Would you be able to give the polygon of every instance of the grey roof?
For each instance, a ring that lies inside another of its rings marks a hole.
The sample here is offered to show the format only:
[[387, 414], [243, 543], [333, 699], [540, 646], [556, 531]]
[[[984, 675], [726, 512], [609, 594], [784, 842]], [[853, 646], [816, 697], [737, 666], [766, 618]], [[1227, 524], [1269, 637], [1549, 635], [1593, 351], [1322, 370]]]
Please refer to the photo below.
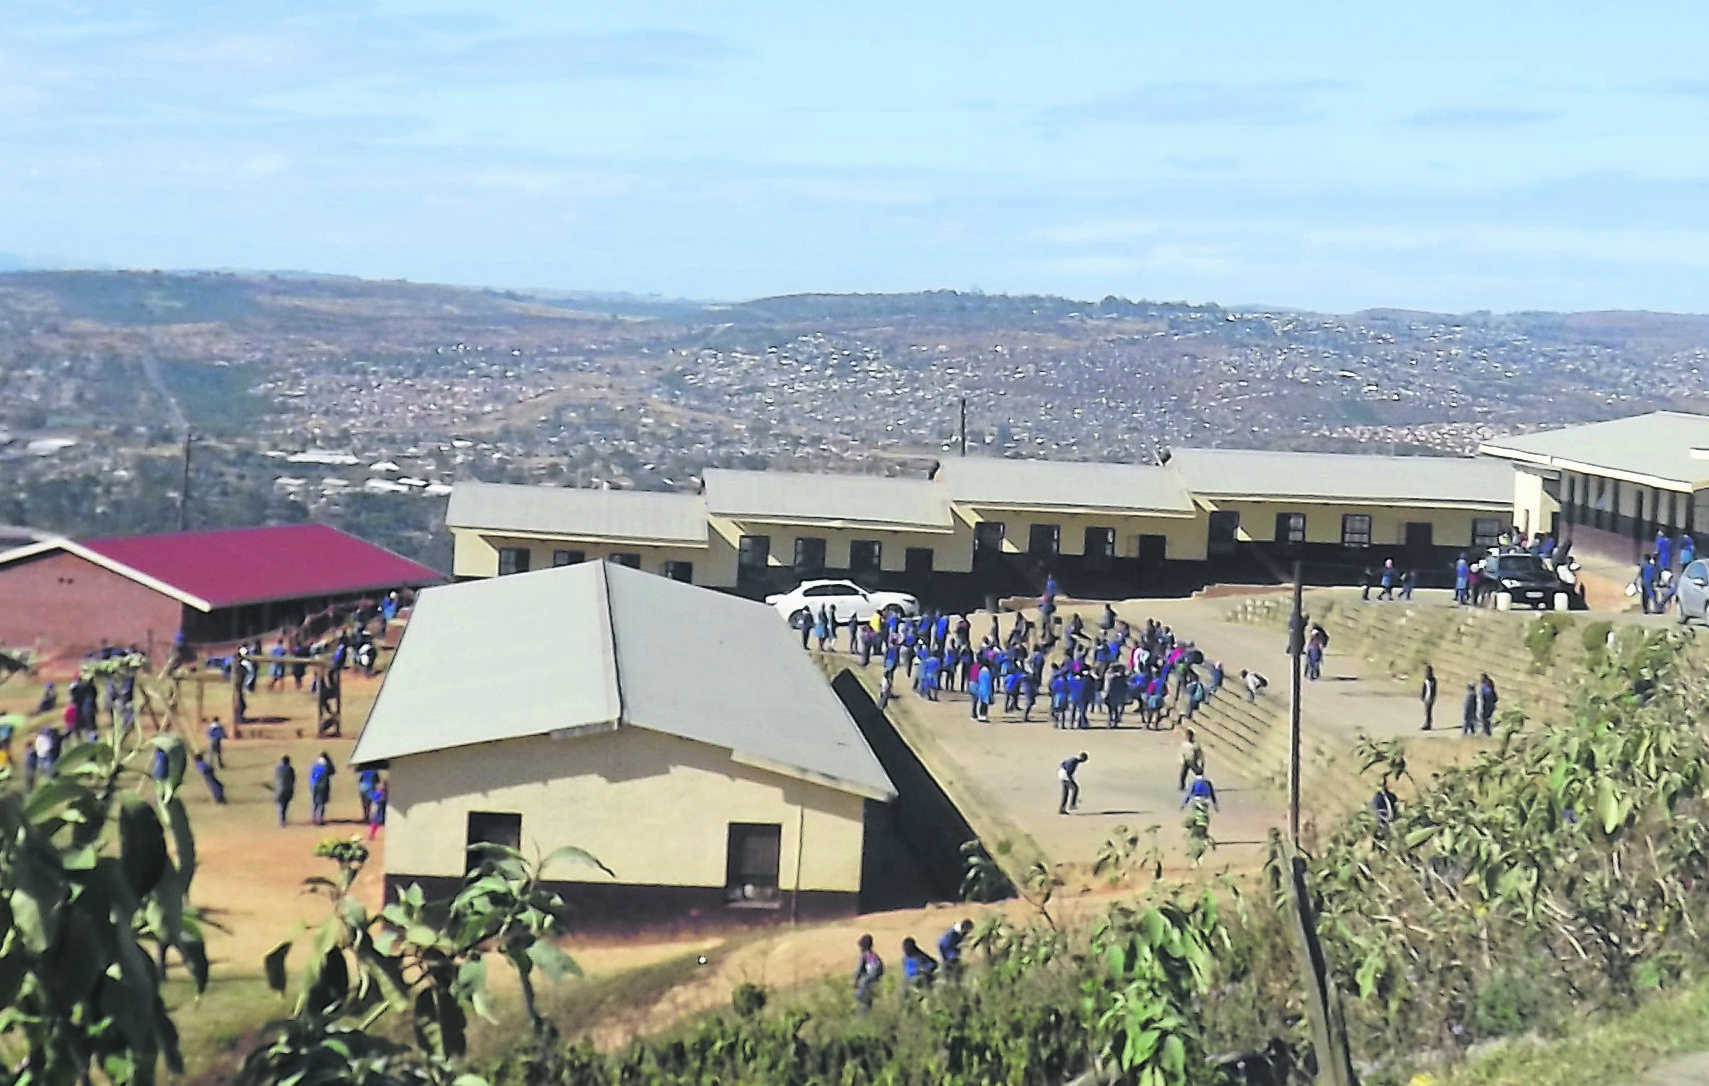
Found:
[[447, 527], [512, 532], [529, 535], [621, 541], [660, 542], [703, 547], [708, 545], [705, 501], [697, 494], [591, 489], [470, 482], [460, 482], [453, 485], [446, 516]]
[[1170, 461], [1190, 491], [1204, 497], [1310, 500], [1331, 503], [1395, 503], [1511, 507], [1513, 499], [1512, 470], [1505, 463], [1466, 457], [1398, 456], [1229, 449], [1176, 448]]
[[1486, 441], [1479, 452], [1494, 457], [1624, 479], [1682, 490], [1693, 490], [1709, 486], [1709, 416], [1667, 411]]
[[[426, 589], [421, 594], [351, 760], [362, 763], [531, 736], [643, 728], [730, 750], [733, 760], [879, 800], [895, 799], [895, 789], [851, 718], [774, 608], [601, 561]], [[665, 640], [670, 631], [687, 629], [695, 635]]]
[[1195, 506], [1177, 474], [1170, 468], [1146, 465], [967, 457], [946, 459], [936, 475], [954, 501], [959, 503], [1033, 509], [1090, 509], [1143, 514], [1192, 515]]
[[804, 473], [707, 469], [704, 473], [706, 508], [715, 515], [777, 523], [803, 523], [829, 527], [888, 527], [947, 532], [954, 528], [946, 493], [927, 479], [834, 473]]

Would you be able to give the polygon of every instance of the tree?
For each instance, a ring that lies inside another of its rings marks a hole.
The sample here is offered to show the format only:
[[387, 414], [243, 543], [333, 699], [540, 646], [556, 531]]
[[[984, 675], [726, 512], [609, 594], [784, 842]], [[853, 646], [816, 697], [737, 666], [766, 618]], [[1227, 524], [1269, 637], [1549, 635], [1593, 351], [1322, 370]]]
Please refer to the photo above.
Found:
[[153, 1084], [162, 1061], [173, 1074], [183, 1071], [178, 1038], [160, 991], [168, 951], [175, 951], [188, 969], [198, 994], [207, 987], [208, 965], [200, 928], [188, 897], [197, 859], [188, 820], [176, 792], [182, 780], [182, 760], [168, 757], [169, 772], [147, 800], [125, 787], [137, 779], [131, 760], [167, 750], [171, 736], [124, 751], [132, 733], [121, 725], [110, 740], [70, 748], [47, 779], [31, 792], [9, 790], [0, 796], [0, 1021], [1, 1083], [66, 1085], [99, 1075], [115, 1084]]
[[[524, 1006], [538, 1051], [544, 1054], [557, 1041], [551, 1025], [539, 1012], [533, 975], [536, 968], [552, 980], [581, 973], [577, 964], [552, 940], [568, 933], [565, 902], [540, 884], [545, 870], [563, 860], [611, 871], [584, 850], [566, 846], [531, 864], [517, 850], [495, 845], [474, 845], [479, 865], [450, 902], [430, 903], [416, 884], [375, 914], [349, 893], [370, 854], [360, 840], [322, 842], [315, 853], [339, 864], [337, 879], [313, 878], [305, 885], [328, 898], [332, 914], [311, 936], [293, 1017], [270, 1025], [268, 1042], [248, 1055], [235, 1081], [241, 1086], [312, 1086], [316, 1083], [449, 1083], [472, 1086], [482, 1080], [457, 1070], [466, 1051], [467, 1011], [492, 1019], [486, 985], [487, 957], [498, 953], [517, 969]], [[413, 1048], [370, 1032], [389, 1010], [409, 1017]], [[283, 942], [266, 957], [267, 981], [280, 993], [287, 989], [287, 959], [296, 940]]]

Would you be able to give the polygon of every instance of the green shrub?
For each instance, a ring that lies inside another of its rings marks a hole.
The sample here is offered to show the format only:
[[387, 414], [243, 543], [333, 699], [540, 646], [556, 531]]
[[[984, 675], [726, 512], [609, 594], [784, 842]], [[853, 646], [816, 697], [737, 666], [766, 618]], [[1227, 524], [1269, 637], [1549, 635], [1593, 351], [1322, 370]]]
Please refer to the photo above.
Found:
[[1465, 1026], [1475, 1038], [1484, 1039], [1515, 1036], [1535, 1032], [1547, 1035], [1556, 1032], [1565, 1019], [1569, 1003], [1556, 979], [1528, 966], [1500, 970], [1490, 976], [1478, 989], [1466, 1015]]
[[1610, 621], [1603, 620], [1589, 623], [1583, 629], [1581, 634], [1583, 646], [1587, 653], [1606, 651], [1608, 637], [1613, 625]]
[[1525, 636], [1525, 644], [1532, 657], [1534, 671], [1541, 671], [1547, 666], [1552, 656], [1555, 644], [1561, 632], [1573, 625], [1572, 619], [1564, 613], [1544, 613], [1528, 625]]
[[749, 982], [743, 982], [732, 991], [732, 1003], [735, 1013], [742, 1018], [751, 1018], [759, 1014], [767, 1004], [769, 996], [766, 987]]

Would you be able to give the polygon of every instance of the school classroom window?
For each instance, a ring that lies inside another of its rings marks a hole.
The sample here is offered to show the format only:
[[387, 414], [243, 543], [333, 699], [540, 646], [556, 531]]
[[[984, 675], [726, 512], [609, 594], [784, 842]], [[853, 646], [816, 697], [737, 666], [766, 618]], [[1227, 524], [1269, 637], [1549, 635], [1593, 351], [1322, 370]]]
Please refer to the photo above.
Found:
[[904, 567], [906, 572], [912, 574], [928, 574], [934, 571], [934, 552], [932, 548], [926, 547], [911, 547], [905, 549], [904, 560]]
[[1342, 545], [1348, 547], [1369, 547], [1371, 543], [1372, 519], [1370, 515], [1360, 514], [1345, 514], [1342, 518]]
[[522, 817], [520, 813], [504, 812], [472, 811], [467, 813], [466, 830], [466, 870], [473, 870], [483, 858], [474, 850], [477, 845], [490, 844], [520, 850], [522, 843], [521, 833]]
[[1299, 512], [1284, 512], [1276, 514], [1276, 523], [1275, 542], [1291, 545], [1303, 544], [1306, 539], [1306, 514]]
[[612, 563], [634, 569], [641, 569], [641, 557], [639, 553], [631, 552], [621, 552], [611, 554], [608, 560]]
[[763, 572], [769, 563], [770, 551], [770, 537], [766, 535], [742, 535], [738, 545], [738, 564], [739, 570], [750, 573]]
[[735, 907], [774, 907], [778, 904], [781, 845], [781, 824], [730, 823], [728, 827], [726, 901]]
[[692, 583], [693, 573], [693, 563], [686, 561], [672, 560], [664, 562], [663, 569], [664, 575], [670, 579], [688, 583]]
[[798, 574], [809, 574], [823, 571], [826, 567], [827, 541], [822, 537], [799, 537], [795, 540], [794, 557], [794, 568]]
[[1472, 546], [1476, 548], [1488, 548], [1496, 546], [1503, 529], [1502, 519], [1491, 517], [1489, 518], [1474, 518], [1472, 525]]
[[850, 572], [876, 572], [881, 568], [882, 552], [882, 545], [880, 541], [872, 540], [854, 540], [850, 546]]
[[585, 552], [578, 550], [553, 550], [552, 567], [560, 567], [583, 563], [586, 557]]
[[498, 572], [500, 576], [527, 572], [530, 567], [530, 552], [528, 548], [516, 547], [501, 547], [498, 551]]

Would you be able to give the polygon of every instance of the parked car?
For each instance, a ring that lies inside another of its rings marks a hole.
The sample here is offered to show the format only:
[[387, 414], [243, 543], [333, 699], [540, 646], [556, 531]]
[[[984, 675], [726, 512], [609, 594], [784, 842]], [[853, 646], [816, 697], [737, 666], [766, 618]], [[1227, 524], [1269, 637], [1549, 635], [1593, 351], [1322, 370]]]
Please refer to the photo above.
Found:
[[922, 613], [918, 599], [912, 595], [898, 592], [868, 591], [849, 581], [839, 580], [809, 580], [789, 592], [766, 597], [766, 602], [776, 608], [781, 615], [793, 623], [804, 611], [816, 615], [821, 606], [827, 607], [838, 625], [870, 619], [874, 614], [890, 611], [909, 618]]
[[1516, 606], [1564, 611], [1570, 608], [1570, 597], [1566, 586], [1556, 571], [1542, 557], [1522, 551], [1491, 553], [1481, 563], [1485, 575], [1495, 581], [1495, 605], [1498, 610], [1508, 610]]
[[1679, 621], [1683, 624], [1694, 618], [1709, 623], [1709, 560], [1699, 559], [1688, 564], [1681, 572], [1675, 588], [1675, 600], [1678, 610]]

